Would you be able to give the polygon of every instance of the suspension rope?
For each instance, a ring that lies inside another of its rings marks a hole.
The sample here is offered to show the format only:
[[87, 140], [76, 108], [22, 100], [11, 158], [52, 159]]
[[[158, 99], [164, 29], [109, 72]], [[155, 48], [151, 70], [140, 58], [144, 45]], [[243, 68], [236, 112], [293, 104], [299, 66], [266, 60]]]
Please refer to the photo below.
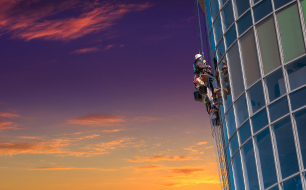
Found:
[[199, 53], [202, 54], [204, 50], [203, 45], [202, 31], [201, 26], [200, 14], [199, 7], [199, 1], [197, 0], [195, 0], [195, 7], [196, 11], [195, 12], [198, 24], [197, 31], [199, 38]]

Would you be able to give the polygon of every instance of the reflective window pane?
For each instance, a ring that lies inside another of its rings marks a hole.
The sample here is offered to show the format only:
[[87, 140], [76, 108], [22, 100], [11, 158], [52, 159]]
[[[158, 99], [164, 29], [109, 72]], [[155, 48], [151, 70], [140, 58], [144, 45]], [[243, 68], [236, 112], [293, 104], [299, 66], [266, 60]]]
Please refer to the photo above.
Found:
[[270, 133], [269, 129], [266, 129], [258, 135], [256, 137], [259, 153], [260, 160], [262, 173], [263, 177], [264, 187], [266, 188], [276, 183], [277, 181], [273, 152], [271, 140]]
[[256, 22], [263, 18], [267, 15], [272, 12], [272, 7], [271, 0], [263, 0], [263, 1], [254, 7], [253, 9], [255, 21]]
[[277, 9], [286, 4], [290, 2], [291, 1], [293, 0], [274, 0], [275, 9]]
[[211, 30], [212, 24], [211, 15], [209, 3], [209, 0], [205, 0], [206, 5], [206, 9], [207, 13], [206, 14], [208, 18], [207, 17], [208, 21], [209, 31]]
[[233, 159], [233, 164], [236, 182], [236, 189], [239, 190], [245, 190], [243, 176], [242, 170], [241, 159], [239, 152], [238, 155], [237, 153]]
[[304, 164], [304, 168], [306, 168], [306, 140], [305, 136], [306, 132], [306, 109], [304, 109], [294, 114], [294, 117], [296, 122], [299, 138], [301, 151], [302, 155], [302, 159]]
[[286, 181], [282, 184], [281, 185], [283, 190], [301, 190], [303, 189], [302, 186], [300, 175], [297, 175], [297, 176]]
[[249, 189], [252, 190], [257, 190], [259, 189], [259, 185], [258, 180], [256, 166], [255, 158], [252, 141], [250, 141], [243, 147], [241, 151], [244, 159], [245, 168], [246, 176], [248, 179], [249, 185]]
[[239, 135], [241, 144], [242, 144], [248, 139], [251, 137], [251, 133], [249, 121], [245, 123], [239, 130]]
[[[218, 46], [217, 50], [218, 54], [218, 62], [220, 60], [223, 55], [225, 51], [224, 39], [223, 38]], [[222, 52], [222, 56], [221, 54]]]
[[281, 65], [278, 47], [276, 35], [275, 31], [275, 27], [273, 17], [271, 17], [273, 16], [269, 17], [263, 21], [257, 26], [259, 42], [262, 59], [264, 68], [264, 73], [266, 74], [270, 72], [276, 68]]
[[236, 113], [237, 119], [237, 126], [240, 126], [248, 117], [248, 112], [246, 100], [245, 94], [243, 95], [236, 101], [235, 106]]
[[222, 61], [220, 65], [219, 64], [219, 69], [221, 76], [221, 81], [223, 89], [223, 101], [225, 102], [225, 106], [226, 110], [227, 111], [232, 104], [232, 100], [230, 84], [229, 77], [228, 68], [226, 62], [223, 65]]
[[252, 110], [251, 108], [252, 113], [255, 113], [257, 111], [265, 105], [265, 101], [263, 91], [262, 82], [260, 81], [255, 85], [248, 91], [248, 95], [250, 99], [251, 105]]
[[244, 90], [244, 85], [243, 80], [241, 67], [238, 48], [237, 42], [236, 44], [232, 46], [232, 48], [228, 51], [228, 55], [229, 63], [228, 61], [230, 71], [230, 75], [232, 84], [236, 84], [232, 86], [234, 97], [234, 99], [238, 99], [237, 98]]
[[283, 10], [277, 14], [278, 22], [281, 35], [281, 39], [284, 56], [285, 62], [287, 62], [303, 54], [305, 51], [304, 43], [301, 28], [298, 12], [297, 6], [298, 5], [294, 4], [289, 7]]
[[304, 16], [304, 20], [306, 23], [306, 1], [302, 0], [299, 2], [301, 2], [303, 10]]
[[261, 0], [253, 0], [253, 4], [254, 4], [260, 1]]
[[227, 131], [226, 122], [223, 122], [223, 129], [225, 144], [229, 143], [228, 142], [228, 138]]
[[227, 160], [230, 161], [231, 159], [229, 145], [226, 152], [227, 156]]
[[286, 66], [286, 70], [288, 74], [289, 79], [290, 87], [291, 90], [295, 90], [294, 89], [306, 84], [306, 74], [305, 76], [306, 70], [306, 57], [303, 58], [298, 60]]
[[288, 177], [293, 174], [299, 171], [299, 169], [296, 151], [294, 138], [292, 128], [290, 116], [285, 118], [273, 125], [276, 138], [276, 141], [281, 169], [282, 177], [283, 179]]
[[228, 0], [220, 0], [221, 6], [223, 6], [227, 1]]
[[236, 125], [235, 120], [233, 108], [231, 108], [227, 114], [226, 119], [227, 117], [228, 132], [230, 137], [232, 136], [236, 129]]
[[258, 61], [256, 46], [255, 42], [254, 33], [253, 29], [249, 30], [244, 36], [241, 37], [240, 41], [241, 47], [242, 57], [244, 68], [247, 86], [251, 85], [254, 82], [258, 79], [260, 78], [259, 62]]
[[223, 35], [221, 23], [221, 20], [220, 15], [219, 15], [216, 20], [214, 24], [214, 30], [216, 39], [216, 43], [218, 43], [222, 37]]
[[230, 0], [228, 4], [227, 2], [227, 6], [226, 4], [222, 11], [223, 16], [224, 20], [223, 18], [225, 28], [224, 32], [225, 31], [231, 26], [231, 23], [232, 25], [234, 21], [234, 17], [232, 3]]
[[232, 163], [229, 168], [230, 181], [231, 185], [231, 190], [235, 190], [234, 180], [233, 175], [233, 171], [232, 166], [233, 168]]
[[270, 116], [271, 122], [272, 122], [290, 112], [289, 111], [288, 103], [286, 95], [285, 97], [277, 101], [271, 105], [269, 107]]
[[250, 1], [244, 0], [236, 0], [236, 6], [238, 14], [238, 17], [243, 13], [250, 7], [249, 2]]
[[210, 40], [211, 44], [211, 47], [214, 53], [216, 47], [215, 44], [214, 38], [214, 34], [215, 33], [211, 32]]
[[253, 116], [251, 120], [252, 120], [253, 133], [255, 133], [262, 129], [264, 127], [268, 125], [268, 121], [266, 109], [264, 109], [258, 113], [254, 116]]
[[277, 71], [270, 75], [266, 78], [266, 82], [268, 89], [269, 93], [269, 97], [270, 101], [272, 101], [284, 94], [286, 93], [285, 85], [283, 75], [282, 69], [277, 70]]
[[231, 27], [231, 28], [225, 35], [226, 43], [228, 49], [232, 43], [237, 39], [236, 29], [235, 25]]
[[294, 110], [306, 105], [306, 97], [305, 99], [306, 91], [306, 87], [305, 87], [301, 89], [292, 93], [291, 95], [290, 93], [290, 98], [291, 102], [292, 110]]
[[[252, 22], [251, 13], [250, 11], [247, 13], [237, 21], [238, 27], [238, 32], [240, 36], [243, 32], [244, 32], [249, 28], [251, 27], [253, 23]], [[246, 0], [242, 0], [244, 1]]]
[[231, 149], [232, 153], [232, 155], [235, 154], [235, 153], [238, 149], [239, 147], [237, 133], [232, 137], [232, 138], [230, 142]]
[[275, 187], [270, 190], [279, 190], [278, 186], [275, 186]]
[[219, 8], [218, 1], [214, 0], [210, 0], [211, 7], [213, 19], [214, 19], [219, 11]]

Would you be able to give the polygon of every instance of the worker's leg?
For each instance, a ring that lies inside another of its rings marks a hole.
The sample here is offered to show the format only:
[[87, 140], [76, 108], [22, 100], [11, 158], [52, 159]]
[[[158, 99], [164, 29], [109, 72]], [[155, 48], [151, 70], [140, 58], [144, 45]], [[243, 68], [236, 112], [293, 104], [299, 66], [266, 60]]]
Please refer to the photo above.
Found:
[[215, 78], [215, 77], [208, 75], [209, 82], [211, 83], [214, 90], [214, 93], [216, 93], [220, 91], [220, 89], [217, 84], [217, 82]]

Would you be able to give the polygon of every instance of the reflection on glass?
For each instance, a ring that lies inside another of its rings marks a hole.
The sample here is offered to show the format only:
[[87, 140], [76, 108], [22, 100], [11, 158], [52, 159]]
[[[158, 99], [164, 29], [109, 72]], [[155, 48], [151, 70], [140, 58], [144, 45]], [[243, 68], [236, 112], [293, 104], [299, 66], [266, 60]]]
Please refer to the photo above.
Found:
[[219, 69], [221, 76], [222, 77], [220, 77], [223, 89], [223, 100], [225, 103], [225, 107], [227, 111], [232, 104], [232, 99], [230, 85], [229, 79], [228, 68], [225, 59], [223, 59], [220, 64], [218, 69]]
[[228, 56], [229, 62], [228, 62], [230, 70], [230, 75], [232, 84], [236, 84], [232, 86], [232, 87], [234, 95], [234, 99], [238, 99], [236, 98], [244, 91], [244, 87], [242, 73], [239, 55], [239, 52], [237, 42], [236, 44], [232, 46], [232, 47], [228, 52]]
[[237, 126], [240, 126], [248, 117], [248, 112], [246, 100], [245, 94], [243, 95], [236, 101], [235, 106], [236, 114], [238, 122], [237, 120]]
[[306, 23], [306, 1], [302, 0], [303, 1], [300, 1], [302, 5], [304, 16], [304, 20]]
[[250, 100], [252, 109], [251, 108], [252, 113], [255, 113], [257, 111], [265, 105], [265, 101], [263, 91], [262, 82], [260, 81], [255, 85], [248, 91], [248, 95]]
[[227, 131], [226, 122], [223, 122], [223, 130], [224, 136], [225, 144], [226, 146], [228, 142], [228, 138]]
[[[249, 28], [251, 27], [253, 23], [252, 22], [251, 13], [250, 11], [247, 13], [237, 21], [238, 27], [238, 31], [240, 36], [243, 32], [244, 32]], [[244, 1], [246, 0], [242, 0]]]
[[286, 4], [290, 2], [291, 1], [293, 0], [276, 0], [274, 1], [275, 9], [277, 9]]
[[258, 79], [260, 78], [259, 62], [258, 61], [256, 46], [255, 42], [254, 33], [253, 29], [250, 29], [245, 35], [241, 37], [240, 41], [241, 47], [242, 57], [245, 73], [246, 81], [248, 87], [250, 85]]
[[249, 2], [250, 1], [242, 0], [236, 0], [236, 6], [238, 14], [238, 17], [243, 13], [250, 7]]
[[227, 156], [227, 160], [230, 161], [231, 160], [230, 151], [229, 145], [226, 152]]
[[232, 154], [236, 154], [235, 153], [238, 149], [239, 147], [237, 133], [235, 133], [235, 134], [230, 141], [231, 148]]
[[242, 145], [247, 139], [249, 139], [251, 137], [251, 133], [249, 121], [245, 123], [239, 130], [240, 141]]
[[214, 19], [219, 11], [219, 8], [218, 1], [214, 0], [210, 0], [211, 7], [213, 19]]
[[261, 53], [264, 69], [264, 73], [266, 74], [270, 72], [276, 68], [281, 65], [276, 36], [274, 23], [273, 16], [270, 16], [259, 24], [257, 27], [258, 33], [259, 42]]
[[226, 2], [228, 0], [220, 0], [221, 6], [223, 6]]
[[234, 24], [231, 28], [225, 35], [226, 43], [228, 49], [232, 43], [237, 39], [236, 28]]
[[268, 125], [268, 121], [266, 109], [264, 109], [258, 113], [254, 116], [253, 116], [251, 120], [252, 120], [253, 132], [254, 133], [258, 132], [260, 130], [264, 127]]
[[244, 185], [243, 175], [242, 171], [241, 158], [239, 152], [238, 152], [233, 159], [233, 164], [235, 176], [235, 178], [237, 190], [245, 190]]
[[[297, 5], [295, 4], [294, 4], [289, 7], [283, 10], [277, 14], [277, 15], [281, 36], [282, 45], [284, 56], [285, 63], [303, 54], [305, 51], [304, 43], [302, 33], [300, 21], [298, 13]], [[281, 0], [279, 0], [275, 2], [279, 2]]]
[[257, 3], [257, 2], [261, 0], [253, 0], [253, 4]]
[[214, 34], [212, 31], [210, 37], [211, 47], [213, 51], [215, 51], [215, 47]]
[[282, 184], [281, 185], [283, 190], [301, 190], [303, 189], [302, 186], [300, 175], [298, 175], [286, 181]]
[[299, 171], [299, 169], [296, 151], [294, 139], [291, 122], [290, 116], [285, 118], [273, 125], [276, 138], [276, 141], [281, 169], [282, 177], [283, 179]]
[[269, 93], [269, 97], [270, 101], [272, 101], [284, 94], [286, 93], [285, 85], [283, 75], [282, 69], [277, 70], [277, 71], [270, 75], [266, 78], [266, 82], [268, 89]]
[[298, 60], [286, 66], [286, 70], [288, 74], [289, 79], [290, 87], [291, 90], [295, 90], [294, 89], [306, 84], [306, 74], [305, 76], [306, 70], [306, 57], [303, 58]]
[[254, 7], [253, 9], [255, 21], [256, 22], [263, 18], [267, 15], [272, 12], [272, 7], [271, 0], [263, 0], [263, 1]]
[[279, 190], [278, 186], [275, 186], [275, 187], [270, 190]]
[[292, 110], [294, 110], [306, 105], [306, 97], [305, 99], [306, 91], [306, 87], [305, 87], [301, 89], [292, 93], [291, 95], [290, 93], [290, 98], [291, 102]]
[[249, 189], [252, 190], [257, 190], [259, 189], [259, 185], [257, 175], [256, 165], [255, 158], [252, 141], [250, 141], [242, 148], [241, 152], [244, 159], [245, 168], [245, 172], [247, 175], [248, 180], [249, 184]]
[[269, 107], [270, 116], [271, 122], [272, 122], [290, 112], [289, 111], [289, 110], [287, 98], [286, 96], [281, 99], [277, 101], [271, 105]]
[[222, 122], [224, 119], [224, 115], [225, 117], [224, 113], [225, 115], [224, 110], [224, 106], [222, 105], [220, 105], [221, 118]]
[[212, 24], [211, 15], [209, 3], [209, 0], [205, 0], [206, 6], [206, 11], [207, 13], [206, 14], [208, 18], [207, 17], [209, 28], [209, 32], [211, 30]]
[[[225, 51], [224, 39], [223, 38], [218, 46], [217, 50], [218, 54], [218, 62], [220, 59], [223, 55]], [[220, 54], [221, 53], [223, 54]]]
[[231, 137], [232, 136], [236, 129], [235, 119], [234, 114], [233, 108], [231, 108], [227, 114], [226, 119], [227, 117], [227, 123], [228, 127], [229, 137]]
[[304, 109], [294, 114], [294, 116], [296, 123], [299, 137], [300, 145], [302, 155], [303, 165], [304, 163], [304, 168], [306, 168], [306, 140], [305, 136], [306, 132], [306, 109]]
[[230, 181], [231, 185], [231, 190], [235, 190], [234, 180], [233, 175], [233, 171], [232, 166], [233, 168], [232, 163], [229, 168]]
[[234, 21], [234, 17], [233, 12], [232, 3], [230, 0], [228, 4], [227, 2], [227, 6], [226, 4], [222, 11], [223, 16], [224, 20], [223, 18], [225, 29], [224, 31], [226, 31], [231, 25]]
[[221, 23], [221, 20], [220, 15], [219, 15], [216, 20], [214, 24], [214, 30], [216, 39], [216, 43], [218, 43], [222, 37], [223, 35]]
[[258, 135], [256, 137], [259, 153], [260, 160], [262, 173], [264, 185], [265, 189], [266, 188], [276, 183], [277, 181], [273, 152], [271, 141], [271, 139], [269, 129], [266, 129]]

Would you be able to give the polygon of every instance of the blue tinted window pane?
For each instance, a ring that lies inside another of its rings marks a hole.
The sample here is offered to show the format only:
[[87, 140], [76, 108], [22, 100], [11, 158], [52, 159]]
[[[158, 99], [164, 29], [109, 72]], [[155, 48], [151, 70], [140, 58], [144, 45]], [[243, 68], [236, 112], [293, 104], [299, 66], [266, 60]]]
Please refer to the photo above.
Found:
[[225, 102], [225, 106], [226, 110], [227, 111], [232, 104], [231, 87], [230, 89], [229, 76], [226, 62], [224, 65], [221, 61], [221, 64], [219, 65], [219, 69], [221, 76], [221, 82], [224, 90], [223, 91], [223, 101]]
[[[238, 32], [240, 36], [243, 32], [244, 32], [253, 25], [252, 24], [251, 12], [250, 11], [247, 13], [241, 18], [237, 21], [238, 27]], [[246, 0], [242, 0], [244, 1]]]
[[287, 72], [288, 74], [290, 86], [290, 89], [293, 90], [298, 87], [303, 85], [306, 84], [306, 74], [305, 76], [306, 70], [306, 57], [303, 58], [298, 60], [292, 63], [287, 66], [286, 67]]
[[257, 2], [261, 0], [253, 0], [253, 4], [257, 3]]
[[301, 151], [302, 155], [302, 159], [304, 164], [304, 168], [306, 168], [306, 140], [305, 136], [306, 132], [306, 109], [304, 109], [294, 114], [295, 119], [298, 131], [299, 138]]
[[206, 14], [208, 18], [209, 31], [210, 31], [212, 26], [211, 13], [210, 9], [209, 0], [205, 0], [206, 5], [206, 9], [207, 13]]
[[270, 190], [279, 190], [278, 186], [275, 186], [275, 187]]
[[275, 133], [277, 146], [278, 150], [279, 159], [281, 168], [282, 177], [283, 179], [288, 177], [293, 174], [299, 171], [299, 169], [296, 151], [294, 139], [290, 117], [286, 117], [286, 118], [280, 121], [273, 125]]
[[292, 110], [294, 110], [301, 107], [306, 105], [306, 99], [305, 97], [306, 93], [306, 89], [305, 87], [297, 91], [292, 93], [291, 95], [290, 93], [290, 98], [291, 102]]
[[242, 169], [240, 154], [238, 152], [238, 155], [237, 153], [233, 159], [233, 162], [235, 177], [236, 184], [237, 190], [242, 190], [246, 189], [244, 187], [244, 183]]
[[301, 190], [303, 189], [302, 186], [300, 175], [297, 175], [297, 176], [286, 181], [281, 185], [283, 189], [284, 190]]
[[225, 35], [226, 42], [227, 48], [231, 46], [230, 45], [237, 39], [236, 29], [235, 25], [231, 27], [231, 28]]
[[239, 133], [240, 139], [241, 144], [243, 144], [247, 139], [251, 137], [251, 133], [249, 121], [247, 122], [239, 129]]
[[269, 106], [270, 117], [271, 121], [272, 122], [288, 113], [289, 111], [288, 103], [286, 95], [285, 97], [281, 99]]
[[263, 18], [267, 15], [272, 12], [272, 7], [271, 0], [263, 0], [263, 1], [254, 7], [253, 9], [255, 21], [256, 22]]
[[214, 53], [216, 46], [215, 45], [214, 36], [213, 32], [211, 32], [210, 41], [211, 43], [211, 47]]
[[221, 6], [223, 6], [227, 1], [228, 0], [220, 0]]
[[[224, 39], [222, 39], [222, 40], [218, 46], [217, 51], [218, 49], [218, 62], [220, 60], [223, 55], [225, 51]], [[222, 52], [222, 56], [221, 54]]]
[[275, 9], [279, 8], [284, 5], [290, 2], [291, 1], [293, 0], [274, 0]]
[[277, 71], [270, 75], [266, 78], [266, 82], [268, 89], [269, 93], [269, 97], [270, 101], [272, 101], [277, 98], [286, 93], [286, 92], [283, 75], [282, 70], [282, 69], [277, 70]]
[[234, 180], [233, 176], [233, 172], [232, 167], [234, 166], [230, 165], [229, 170], [230, 180], [231, 186], [231, 190], [235, 190]]
[[224, 113], [225, 115], [224, 110], [224, 106], [222, 105], [220, 105], [220, 109], [221, 113], [220, 111], [221, 115], [221, 119], [223, 122], [224, 118]]
[[230, 161], [231, 160], [230, 151], [229, 145], [226, 152], [227, 156], [227, 160]]
[[223, 35], [221, 23], [221, 20], [220, 15], [219, 15], [216, 20], [214, 24], [214, 30], [216, 38], [216, 42], [218, 43], [222, 37]]
[[235, 131], [236, 130], [236, 126], [234, 114], [233, 108], [231, 108], [227, 114], [226, 118], [227, 118], [228, 131], [230, 136], [231, 137]]
[[264, 187], [266, 188], [276, 183], [277, 181], [273, 152], [271, 141], [271, 139], [269, 129], [267, 129], [262, 132], [256, 137], [257, 141], [261, 166], [262, 174], [263, 175]]
[[229, 143], [228, 142], [228, 138], [227, 131], [226, 122], [224, 122], [223, 125], [223, 129], [225, 144]]
[[219, 7], [218, 2], [217, 0], [210, 0], [212, 13], [213, 19], [214, 19], [219, 11]]
[[246, 167], [245, 169], [247, 176], [249, 184], [250, 190], [257, 190], [259, 189], [259, 185], [257, 175], [256, 165], [255, 158], [252, 141], [249, 141], [242, 149], [242, 153], [244, 160], [245, 165]]
[[255, 133], [257, 132], [264, 127], [268, 125], [268, 121], [266, 109], [263, 109], [263, 110], [256, 114], [256, 115], [252, 117], [252, 121], [253, 131]]
[[248, 112], [246, 100], [245, 94], [243, 95], [236, 101], [235, 106], [237, 118], [238, 119], [237, 124], [239, 127], [248, 117]]
[[238, 15], [238, 17], [243, 13], [250, 7], [249, 2], [248, 0], [236, 0], [236, 4]]
[[235, 153], [238, 149], [239, 147], [237, 133], [232, 137], [231, 142], [230, 140], [232, 154], [236, 154]]
[[228, 4], [227, 2], [227, 6], [226, 4], [222, 11], [223, 16], [224, 20], [223, 18], [225, 28], [225, 32], [231, 25], [232, 23], [233, 25], [234, 19], [233, 10], [232, 6], [232, 2], [230, 0]]
[[243, 81], [242, 72], [239, 54], [238, 45], [239, 44], [235, 43], [228, 52], [228, 60], [230, 76], [232, 84], [236, 84], [232, 86], [232, 88], [234, 95], [234, 99], [237, 99], [240, 94], [244, 91], [244, 85]]
[[248, 95], [250, 99], [251, 105], [252, 110], [251, 108], [252, 113], [254, 113], [264, 106], [265, 105], [265, 101], [263, 91], [262, 83], [261, 81], [255, 85], [248, 91]]

